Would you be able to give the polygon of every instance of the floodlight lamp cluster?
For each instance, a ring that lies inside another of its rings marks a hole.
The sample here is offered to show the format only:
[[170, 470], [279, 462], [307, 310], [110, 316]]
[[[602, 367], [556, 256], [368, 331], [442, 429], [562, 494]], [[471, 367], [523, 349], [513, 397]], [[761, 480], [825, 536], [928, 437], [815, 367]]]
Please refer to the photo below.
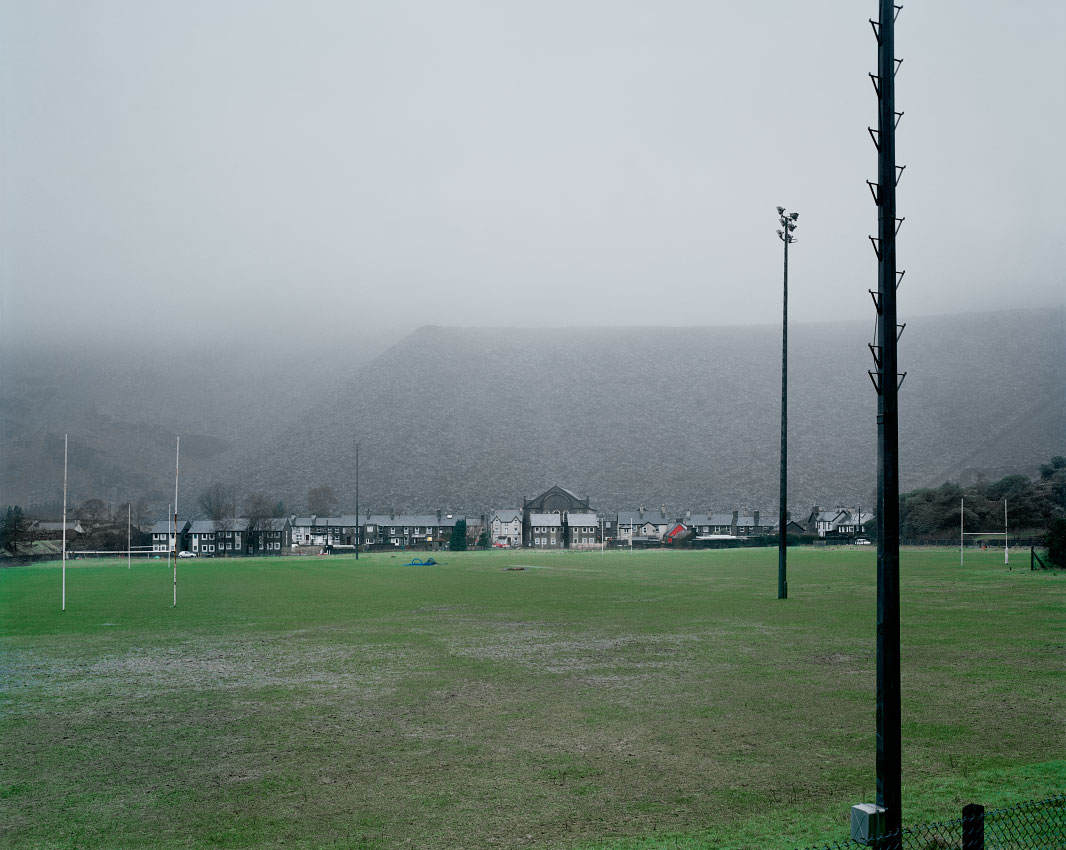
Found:
[[797, 241], [792, 234], [796, 230], [799, 215], [797, 212], [787, 213], [784, 207], [778, 205], [777, 210], [779, 215], [779, 219], [782, 229], [777, 230], [777, 234], [782, 241], [793, 242]]

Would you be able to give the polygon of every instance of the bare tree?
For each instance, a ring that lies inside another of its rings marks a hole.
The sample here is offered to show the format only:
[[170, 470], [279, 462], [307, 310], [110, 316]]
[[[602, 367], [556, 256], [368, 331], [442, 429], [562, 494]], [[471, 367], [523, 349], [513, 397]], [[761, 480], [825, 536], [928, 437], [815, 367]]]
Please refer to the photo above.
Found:
[[314, 515], [327, 515], [331, 514], [335, 507], [337, 502], [336, 494], [333, 488], [327, 484], [311, 488], [308, 492], [307, 499], [310, 513]]
[[107, 513], [107, 505], [103, 500], [96, 498], [90, 498], [82, 503], [78, 510], [79, 518], [84, 519], [93, 524], [99, 521]]
[[148, 520], [149, 512], [149, 502], [143, 495], [132, 501], [131, 508], [131, 517], [134, 527], [139, 530], [143, 528]]
[[245, 500], [244, 511], [248, 521], [248, 536], [254, 551], [257, 555], [263, 548], [265, 540], [265, 532], [269, 531], [274, 513], [274, 504], [271, 499], [261, 492], [248, 494]]
[[[128, 501], [116, 506], [114, 517], [116, 525], [121, 526], [121, 521], [128, 517], [131, 528], [131, 533], [128, 539], [131, 544], [135, 546], [145, 545], [151, 542], [151, 536], [141, 530], [146, 521], [149, 513], [147, 500], [143, 496], [134, 501]], [[125, 547], [127, 540], [126, 531], [112, 532], [113, 539], [118, 542], [113, 548], [119, 549]]]
[[20, 506], [8, 506], [0, 524], [0, 547], [12, 553], [16, 553], [19, 542], [26, 536], [27, 524]]
[[236, 512], [237, 493], [235, 485], [215, 482], [199, 495], [197, 503], [200, 508], [209, 518], [217, 523], [226, 521], [232, 518]]

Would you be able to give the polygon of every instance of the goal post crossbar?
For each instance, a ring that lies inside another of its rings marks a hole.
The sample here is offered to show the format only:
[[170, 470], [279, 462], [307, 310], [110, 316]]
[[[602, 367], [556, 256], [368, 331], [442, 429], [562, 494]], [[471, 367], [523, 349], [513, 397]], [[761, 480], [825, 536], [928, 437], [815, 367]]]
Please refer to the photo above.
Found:
[[969, 536], [977, 538], [986, 538], [1000, 536], [1004, 536], [1004, 564], [1009, 566], [1009, 540], [1008, 523], [1007, 500], [1003, 500], [1004, 531], [1000, 532], [983, 531], [979, 532], [965, 532], [965, 496], [961, 496], [960, 501], [960, 566], [964, 566], [965, 537]]
[[150, 549], [138, 549], [137, 547], [127, 550], [75, 550], [70, 552], [71, 557], [75, 557], [87, 555], [102, 556], [113, 556], [117, 557], [125, 554], [129, 556], [135, 555], [140, 556], [150, 556], [154, 554], [166, 554], [165, 552], [161, 553]]

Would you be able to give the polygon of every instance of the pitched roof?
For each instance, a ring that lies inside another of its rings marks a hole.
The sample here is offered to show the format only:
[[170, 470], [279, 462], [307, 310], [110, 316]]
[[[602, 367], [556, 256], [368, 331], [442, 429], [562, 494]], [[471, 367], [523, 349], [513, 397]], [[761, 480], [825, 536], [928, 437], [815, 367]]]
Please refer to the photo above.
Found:
[[[861, 526], [873, 518], [873, 514], [866, 511], [859, 511], [859, 509], [839, 509], [835, 511], [822, 512], [818, 517], [819, 521], [825, 521], [830, 523], [832, 528], [834, 529], [841, 525], [857, 525]], [[823, 519], [822, 514], [824, 514], [831, 518]]]
[[325, 528], [344, 525], [340, 516], [319, 516], [315, 516], [293, 517], [289, 523], [294, 527]]
[[442, 513], [439, 519], [436, 514], [424, 514], [420, 515], [410, 514], [371, 515], [365, 518], [365, 524], [386, 527], [453, 527], [458, 520], [464, 520], [469, 523], [480, 521], [473, 518], [468, 518], [464, 516], [448, 516]]
[[[168, 534], [173, 533], [173, 520], [163, 520], [155, 523], [152, 528], [151, 534]], [[179, 520], [178, 523], [179, 530], [183, 533], [187, 531], [190, 525], [189, 520]]]
[[455, 518], [453, 517], [451, 523], [447, 523], [447, 517], [442, 513], [440, 521], [438, 521], [436, 514], [408, 515], [404, 516], [406, 525], [418, 527], [437, 527], [449, 524], [454, 525]]
[[[43, 532], [50, 531], [62, 531], [65, 524], [61, 521], [40, 521], [34, 520], [31, 525], [34, 530]], [[80, 533], [82, 531], [79, 520], [68, 520], [66, 523], [66, 529], [76, 531]]]
[[530, 513], [530, 526], [537, 526], [561, 527], [561, 515], [552, 513], [548, 514], [534, 513]]
[[646, 510], [626, 511], [618, 511], [617, 516], [617, 522], [621, 525], [641, 525], [650, 522], [660, 525], [664, 525], [669, 524], [673, 520], [664, 517], [662, 511], [657, 509], [653, 510]]
[[598, 516], [594, 513], [578, 513], [572, 512], [567, 514], [567, 521], [568, 525], [586, 526], [597, 526], [599, 522]]
[[491, 512], [492, 521], [498, 519], [502, 522], [508, 522], [521, 521], [523, 513], [520, 509], [497, 509]]
[[732, 524], [732, 513], [712, 513], [709, 519], [709, 524], [715, 526], [724, 526]]
[[192, 522], [189, 533], [196, 534], [208, 534], [221, 532], [240, 531], [246, 530], [249, 524], [249, 518], [238, 517], [226, 519], [220, 521], [206, 520], [197, 520]]

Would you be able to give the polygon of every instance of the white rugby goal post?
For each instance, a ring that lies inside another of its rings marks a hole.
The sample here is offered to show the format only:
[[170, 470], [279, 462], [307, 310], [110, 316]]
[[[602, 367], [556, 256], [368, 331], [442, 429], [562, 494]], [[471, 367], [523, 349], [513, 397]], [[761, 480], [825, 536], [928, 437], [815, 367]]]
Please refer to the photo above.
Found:
[[965, 526], [964, 497], [960, 497], [960, 566], [964, 566], [965, 537], [987, 537], [1004, 536], [1004, 564], [1009, 566], [1008, 512], [1007, 507], [1007, 500], [1003, 499], [1004, 521], [1003, 531], [965, 532]]

